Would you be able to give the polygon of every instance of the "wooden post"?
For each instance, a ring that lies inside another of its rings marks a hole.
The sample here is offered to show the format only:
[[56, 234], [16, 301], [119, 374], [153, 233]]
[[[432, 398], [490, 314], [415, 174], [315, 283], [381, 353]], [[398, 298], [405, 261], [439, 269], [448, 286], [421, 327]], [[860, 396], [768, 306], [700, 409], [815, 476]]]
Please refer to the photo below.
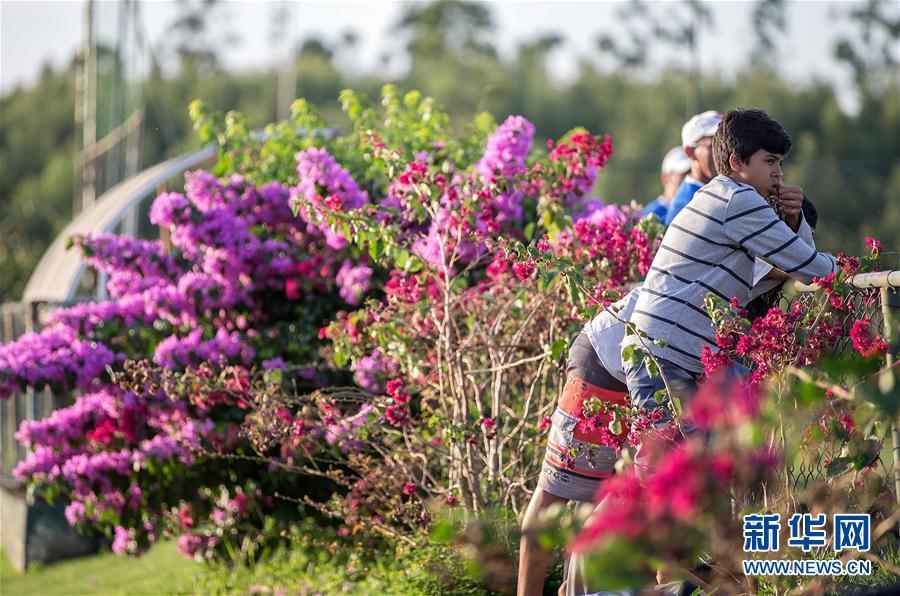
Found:
[[[159, 226], [159, 237], [162, 244], [164, 252], [167, 254], [171, 254], [171, 234], [169, 228], [165, 226]], [[167, 183], [164, 182], [157, 187], [157, 195], [167, 192]]]

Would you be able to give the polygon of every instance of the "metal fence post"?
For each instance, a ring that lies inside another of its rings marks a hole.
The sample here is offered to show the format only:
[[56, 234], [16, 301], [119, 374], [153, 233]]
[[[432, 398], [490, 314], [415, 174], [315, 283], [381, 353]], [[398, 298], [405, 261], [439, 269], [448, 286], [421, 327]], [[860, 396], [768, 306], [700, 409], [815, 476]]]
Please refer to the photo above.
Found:
[[[882, 287], [879, 291], [883, 317], [883, 336], [890, 345], [886, 356], [886, 370], [881, 374], [888, 375], [895, 375], [891, 382], [897, 382], [895, 373], [892, 368], [895, 362], [895, 358], [900, 342], [895, 335], [895, 314], [900, 308], [900, 293], [896, 288]], [[891, 428], [894, 478], [895, 486], [895, 495], [898, 508], [900, 508], [900, 413], [893, 423]], [[898, 536], [900, 536], [900, 522], [898, 522]]]

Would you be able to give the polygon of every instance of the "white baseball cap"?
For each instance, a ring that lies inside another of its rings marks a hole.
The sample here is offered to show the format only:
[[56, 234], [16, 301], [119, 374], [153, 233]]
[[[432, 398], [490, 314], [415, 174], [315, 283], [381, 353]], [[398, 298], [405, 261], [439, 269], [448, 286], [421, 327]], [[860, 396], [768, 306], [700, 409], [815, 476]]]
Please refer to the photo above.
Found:
[[719, 112], [714, 110], [710, 110], [694, 116], [682, 127], [682, 147], [694, 146], [701, 138], [714, 135], [724, 116]]
[[689, 172], [691, 168], [691, 160], [684, 152], [682, 146], [676, 146], [669, 150], [662, 161], [661, 174], [674, 173], [683, 174]]

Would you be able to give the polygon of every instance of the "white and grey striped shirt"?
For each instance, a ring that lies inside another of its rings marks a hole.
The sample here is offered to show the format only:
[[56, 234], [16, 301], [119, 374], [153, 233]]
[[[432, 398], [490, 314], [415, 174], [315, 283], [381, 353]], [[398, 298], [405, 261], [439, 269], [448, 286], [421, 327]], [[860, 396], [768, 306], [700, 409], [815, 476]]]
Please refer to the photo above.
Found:
[[[664, 340], [665, 346], [648, 345], [654, 355], [693, 372], [702, 372], [701, 353], [704, 344], [716, 349], [715, 330], [702, 304], [709, 291], [726, 300], [735, 297], [745, 306], [752, 297], [755, 256], [808, 284], [815, 276], [825, 276], [838, 268], [832, 255], [816, 251], [809, 226], [803, 219], [796, 234], [777, 215], [772, 207], [751, 186], [739, 183], [724, 175], [719, 175], [698, 191], [690, 202], [676, 217], [666, 231], [662, 244], [653, 261], [630, 321], [651, 338]], [[639, 343], [635, 336], [625, 336], [622, 347]]]

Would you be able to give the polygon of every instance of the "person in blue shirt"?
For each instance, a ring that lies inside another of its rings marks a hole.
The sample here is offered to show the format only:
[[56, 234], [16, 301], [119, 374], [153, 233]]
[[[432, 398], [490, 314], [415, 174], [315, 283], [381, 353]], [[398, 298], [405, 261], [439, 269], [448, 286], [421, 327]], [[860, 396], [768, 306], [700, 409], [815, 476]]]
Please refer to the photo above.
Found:
[[668, 211], [670, 202], [686, 175], [691, 170], [691, 160], [684, 152], [683, 147], [677, 146], [669, 150], [662, 161], [660, 179], [663, 186], [663, 193], [644, 207], [641, 213], [641, 218], [653, 212], [663, 222]]
[[712, 139], [722, 119], [722, 113], [710, 110], [694, 116], [682, 127], [682, 146], [686, 155], [691, 159], [691, 165], [690, 172], [684, 179], [670, 202], [666, 215], [663, 219], [663, 223], [669, 225], [675, 217], [690, 201], [698, 190], [715, 177], [717, 173], [712, 152]]

